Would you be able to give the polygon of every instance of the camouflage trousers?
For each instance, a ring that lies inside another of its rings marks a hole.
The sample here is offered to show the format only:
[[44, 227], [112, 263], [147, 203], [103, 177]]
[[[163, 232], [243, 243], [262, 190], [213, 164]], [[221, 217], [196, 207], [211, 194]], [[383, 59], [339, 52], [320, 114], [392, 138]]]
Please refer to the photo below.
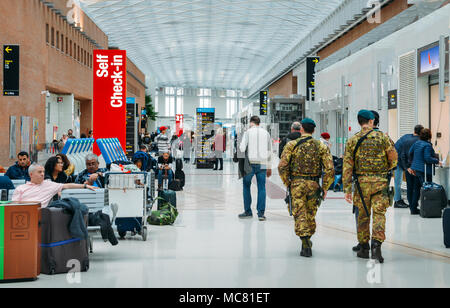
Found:
[[[387, 182], [373, 182], [369, 183], [360, 183], [361, 188], [368, 211], [372, 218], [372, 239], [383, 243], [385, 239], [385, 229], [386, 219], [385, 215], [388, 207], [390, 206], [389, 199], [387, 192], [388, 185]], [[369, 243], [371, 237], [370, 230], [370, 215], [368, 218], [357, 189], [355, 186], [355, 192], [353, 196], [353, 203], [358, 209], [359, 213], [357, 223], [358, 239], [359, 243]]]
[[292, 204], [292, 211], [295, 222], [295, 232], [297, 236], [302, 237], [311, 236], [315, 233], [316, 227], [315, 217], [319, 206], [320, 206], [320, 188], [318, 182], [307, 180], [296, 180], [291, 184]]

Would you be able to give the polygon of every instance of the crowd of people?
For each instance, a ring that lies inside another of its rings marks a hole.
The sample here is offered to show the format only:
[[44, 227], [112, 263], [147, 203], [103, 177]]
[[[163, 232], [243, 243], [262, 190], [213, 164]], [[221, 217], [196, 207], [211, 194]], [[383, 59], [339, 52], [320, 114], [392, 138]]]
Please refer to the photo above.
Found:
[[[422, 185], [431, 180], [433, 166], [442, 165], [431, 144], [432, 132], [418, 124], [412, 133], [401, 137], [395, 144], [387, 134], [379, 131], [380, 117], [376, 111], [361, 110], [358, 114], [358, 121], [362, 130], [348, 140], [342, 157], [331, 156], [332, 146], [329, 133], [323, 131], [319, 140], [312, 138], [316, 126], [314, 121], [308, 118], [292, 124], [291, 131], [279, 144], [280, 161], [278, 171], [289, 192], [290, 210], [295, 220], [295, 231], [302, 241], [301, 256], [312, 257], [312, 236], [315, 232], [315, 217], [319, 203], [327, 197], [327, 190], [344, 191], [346, 202], [353, 203], [358, 235], [358, 245], [353, 248], [359, 257], [366, 258], [371, 250], [374, 258], [382, 262], [381, 245], [385, 239], [384, 228], [386, 211], [389, 206], [389, 183], [392, 170], [395, 178], [394, 208], [409, 208], [412, 215], [419, 215], [418, 204]], [[17, 162], [6, 170], [0, 167], [4, 174], [0, 179], [0, 189], [15, 189], [11, 180], [25, 180], [27, 184], [16, 187], [12, 201], [39, 201], [44, 208], [64, 189], [85, 188], [94, 190], [105, 187], [105, 168], [100, 168], [98, 156], [91, 153], [85, 156], [85, 169], [77, 174], [73, 165], [67, 156], [61, 153], [49, 158], [44, 166], [31, 162], [28, 152], [18, 152]], [[158, 133], [144, 133], [139, 140], [139, 150], [133, 155], [132, 162], [140, 171], [154, 170], [158, 181], [158, 190], [168, 189], [177, 178], [180, 162], [190, 162], [194, 136], [193, 132], [182, 132], [169, 137], [168, 127], [161, 126]], [[239, 159], [239, 174], [243, 181], [244, 212], [238, 218], [249, 218], [253, 216], [251, 206], [252, 201], [250, 186], [255, 175], [258, 189], [257, 212], [259, 221], [265, 221], [266, 195], [266, 179], [272, 175], [272, 139], [268, 131], [260, 127], [260, 118], [254, 115], [250, 120], [250, 127], [241, 137], [236, 149], [245, 155], [245, 159]], [[224, 132], [219, 127], [214, 134], [211, 148], [214, 158], [214, 170], [223, 170], [223, 153], [226, 147]], [[401, 187], [404, 175], [406, 180], [408, 205], [403, 201]], [[372, 238], [369, 229], [371, 215], [373, 219]], [[352, 183], [355, 183], [356, 192], [352, 193]], [[70, 129], [66, 138], [73, 137]], [[166, 180], [169, 187], [164, 186]]]

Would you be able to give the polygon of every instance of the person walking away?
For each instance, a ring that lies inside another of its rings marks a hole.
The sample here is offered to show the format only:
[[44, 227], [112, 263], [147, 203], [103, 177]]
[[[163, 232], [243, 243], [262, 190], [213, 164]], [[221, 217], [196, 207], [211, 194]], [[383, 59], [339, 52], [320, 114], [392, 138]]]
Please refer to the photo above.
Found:
[[[432, 182], [432, 173], [433, 165], [437, 165], [442, 166], [442, 164], [437, 157], [430, 141], [432, 136], [430, 129], [424, 128], [420, 133], [419, 140], [413, 144], [408, 154], [411, 165], [407, 170], [410, 175], [414, 176], [414, 180], [412, 198], [410, 205], [410, 209], [411, 215], [417, 215], [421, 213], [418, 209], [418, 204], [420, 197], [420, 191], [424, 182]], [[425, 167], [427, 177], [425, 180]]]
[[170, 142], [169, 138], [167, 134], [167, 127], [163, 126], [159, 128], [161, 132], [155, 139], [156, 144], [157, 142], [159, 156], [163, 155], [162, 154], [167, 152], [170, 151]]
[[[414, 175], [406, 171], [411, 167], [409, 159], [409, 152], [411, 148], [419, 139], [420, 132], [425, 128], [421, 125], [415, 125], [413, 134], [407, 134], [403, 136], [395, 143], [395, 147], [398, 153], [399, 159], [397, 168], [395, 172], [395, 186], [394, 207], [399, 208], [409, 208], [412, 202], [412, 198], [414, 189]], [[408, 205], [403, 201], [401, 195], [401, 186], [403, 178], [403, 174], [405, 174], [406, 181], [407, 185], [407, 195]]]
[[[225, 137], [223, 133], [223, 129], [222, 128], [218, 128], [216, 132], [216, 134], [214, 138], [214, 143], [213, 147], [214, 147], [215, 158], [214, 169], [212, 170], [223, 170], [223, 153], [225, 150]], [[220, 163], [220, 168], [219, 166]]]
[[181, 137], [180, 136], [182, 146], [184, 162], [188, 163], [190, 162], [191, 148], [192, 147], [191, 136], [190, 131], [186, 131], [188, 132], [184, 132]]
[[[369, 251], [371, 251], [371, 258], [377, 260], [382, 264], [384, 261], [381, 251], [381, 246], [385, 239], [385, 215], [387, 210], [390, 205], [389, 196], [389, 186], [387, 177], [390, 170], [394, 169], [397, 165], [397, 153], [388, 136], [381, 132], [373, 129], [375, 117], [373, 113], [367, 110], [361, 110], [358, 114], [358, 122], [362, 129], [347, 141], [344, 157], [343, 174], [343, 180], [345, 199], [348, 203], [352, 204], [357, 207], [359, 213], [357, 221], [358, 225], [358, 240], [360, 248], [357, 253], [357, 257], [367, 259], [369, 258]], [[354, 179], [355, 185], [355, 191], [352, 198], [352, 183]], [[372, 221], [372, 237], [370, 233], [370, 217], [373, 216]], [[369, 244], [371, 237], [372, 239], [371, 246]]]
[[252, 214], [251, 205], [252, 201], [250, 188], [253, 176], [256, 176], [258, 189], [257, 208], [259, 221], [265, 221], [266, 195], [266, 176], [270, 177], [272, 173], [271, 166], [272, 142], [268, 131], [260, 127], [260, 118], [257, 116], [252, 116], [250, 120], [250, 127], [244, 134], [240, 146], [240, 151], [247, 154], [251, 167], [251, 172], [243, 177], [243, 186], [244, 212], [238, 216], [241, 218], [251, 218]]
[[[333, 182], [334, 176], [334, 169], [332, 157], [328, 147], [318, 140], [312, 137], [316, 126], [315, 122], [309, 118], [305, 118], [301, 123], [301, 138], [289, 142], [284, 149], [278, 168], [280, 176], [284, 184], [289, 190], [292, 200], [292, 212], [295, 222], [295, 234], [300, 237], [302, 245], [300, 256], [307, 257], [312, 257], [312, 245], [311, 238], [315, 233], [316, 227], [315, 216], [322, 200], [326, 199], [327, 191]], [[323, 173], [323, 177], [322, 188], [320, 185], [320, 181]]]
[[279, 158], [281, 158], [284, 148], [289, 141], [295, 140], [301, 137], [301, 132], [300, 134], [301, 127], [301, 123], [299, 122], [293, 122], [291, 126], [291, 131], [285, 138], [284, 137], [280, 143], [279, 148]]

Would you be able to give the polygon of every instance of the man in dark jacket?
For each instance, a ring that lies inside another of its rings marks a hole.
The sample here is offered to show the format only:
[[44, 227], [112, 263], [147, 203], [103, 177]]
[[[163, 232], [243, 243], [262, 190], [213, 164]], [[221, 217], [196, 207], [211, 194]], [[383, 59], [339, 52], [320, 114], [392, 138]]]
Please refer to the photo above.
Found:
[[402, 200], [401, 193], [401, 185], [403, 177], [403, 173], [405, 174], [407, 185], [407, 195], [408, 203], [411, 204], [414, 184], [414, 176], [405, 171], [410, 167], [410, 163], [408, 158], [408, 154], [410, 149], [415, 142], [419, 140], [419, 135], [424, 126], [421, 125], [416, 125], [413, 134], [407, 134], [403, 136], [395, 143], [395, 147], [397, 151], [398, 155], [398, 165], [395, 171], [395, 191], [394, 202], [395, 200], [394, 208], [408, 208], [409, 206]]
[[298, 122], [294, 122], [291, 126], [291, 133], [289, 134], [284, 138], [282, 140], [280, 143], [279, 148], [279, 158], [281, 158], [282, 153], [287, 143], [293, 140], [295, 140], [301, 137], [300, 128], [301, 130], [301, 124]]
[[29, 154], [26, 152], [21, 152], [17, 154], [18, 160], [14, 165], [9, 167], [5, 175], [9, 177], [11, 180], [15, 180], [24, 179], [27, 181], [30, 181], [30, 177], [28, 171], [28, 169], [31, 164], [30, 157], [29, 159]]

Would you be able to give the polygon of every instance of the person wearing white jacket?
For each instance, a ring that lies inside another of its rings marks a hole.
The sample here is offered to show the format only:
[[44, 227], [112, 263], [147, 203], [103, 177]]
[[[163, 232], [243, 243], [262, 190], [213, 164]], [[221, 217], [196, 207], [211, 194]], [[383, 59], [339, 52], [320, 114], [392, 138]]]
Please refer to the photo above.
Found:
[[257, 181], [258, 193], [257, 203], [258, 219], [261, 221], [265, 221], [267, 217], [264, 216], [266, 204], [266, 176], [270, 177], [272, 173], [271, 167], [272, 155], [272, 142], [271, 137], [267, 130], [260, 127], [260, 119], [257, 115], [250, 118], [250, 128], [244, 134], [240, 146], [240, 151], [248, 156], [252, 171], [243, 177], [243, 183], [244, 213], [240, 214], [238, 218], [252, 218], [252, 214], [251, 205], [252, 201], [250, 188], [253, 176], [256, 176]]

